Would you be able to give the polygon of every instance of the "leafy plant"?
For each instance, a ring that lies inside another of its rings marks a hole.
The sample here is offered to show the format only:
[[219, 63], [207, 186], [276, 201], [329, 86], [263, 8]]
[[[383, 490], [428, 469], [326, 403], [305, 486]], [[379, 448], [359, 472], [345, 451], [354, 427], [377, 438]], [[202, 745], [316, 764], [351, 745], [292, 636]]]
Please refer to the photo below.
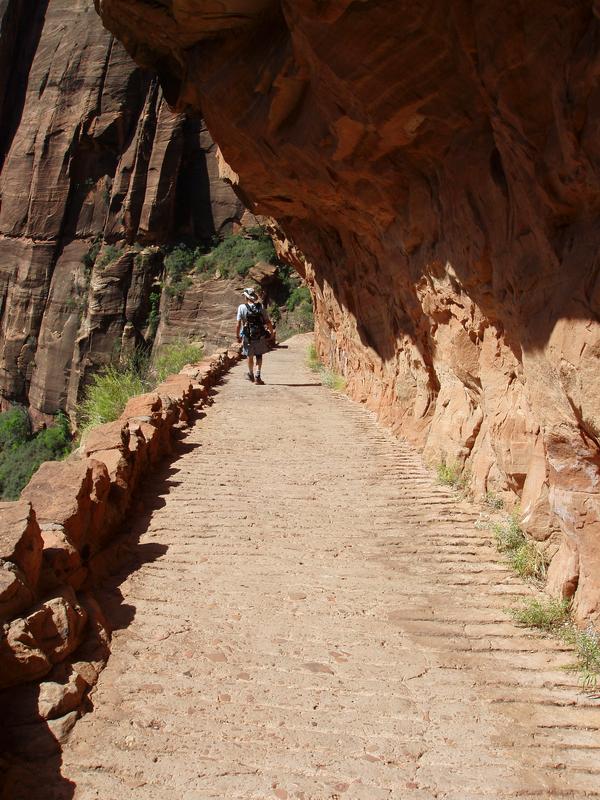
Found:
[[260, 228], [247, 229], [244, 233], [233, 234], [226, 237], [208, 254], [199, 256], [196, 261], [196, 270], [199, 272], [214, 271], [218, 270], [222, 276], [231, 278], [245, 276], [252, 267], [260, 261], [276, 264], [277, 258], [271, 238]]
[[492, 527], [498, 551], [506, 555], [511, 566], [519, 576], [526, 578], [532, 578], [540, 580], [544, 578], [547, 570], [548, 563], [546, 555], [539, 550], [535, 543], [527, 538], [521, 528], [516, 514], [514, 513], [502, 523], [495, 523]]
[[575, 667], [579, 674], [583, 689], [589, 691], [595, 691], [600, 681], [600, 636], [590, 625], [585, 631], [579, 630], [573, 626], [565, 631], [563, 638], [566, 642], [574, 647], [577, 658], [577, 663]]
[[115, 261], [122, 255], [122, 251], [113, 245], [106, 245], [103, 250], [101, 255], [97, 259], [97, 266], [102, 269]]
[[27, 441], [31, 434], [31, 426], [29, 416], [24, 408], [18, 406], [14, 406], [7, 411], [0, 413], [0, 450], [4, 451], [21, 444]]
[[550, 598], [528, 599], [518, 607], [510, 609], [510, 613], [518, 623], [555, 635], [575, 651], [576, 663], [567, 669], [572, 669], [578, 673], [584, 691], [595, 691], [600, 681], [600, 635], [590, 626], [585, 630], [578, 629], [571, 620], [570, 609], [570, 601]]
[[147, 338], [152, 341], [154, 341], [160, 320], [160, 303], [161, 295], [160, 290], [154, 289], [149, 296], [149, 303], [150, 309], [147, 322]]
[[307, 366], [314, 372], [318, 374], [323, 385], [335, 391], [344, 391], [346, 384], [344, 377], [333, 371], [326, 368], [319, 360], [316, 348], [314, 344], [310, 344], [307, 351]]
[[93, 241], [88, 250], [81, 259], [87, 277], [89, 276], [100, 251], [102, 242], [101, 237], [96, 237]]
[[72, 446], [69, 421], [63, 413], [57, 413], [54, 424], [32, 435], [29, 420], [24, 409], [12, 409], [0, 415], [0, 435], [2, 439], [2, 449], [0, 453], [0, 500], [16, 500], [42, 462], [61, 459], [70, 452]]
[[495, 510], [499, 510], [504, 507], [504, 503], [503, 499], [499, 497], [492, 492], [488, 491], [484, 497], [484, 503], [489, 507]]
[[569, 600], [562, 600], [551, 598], [529, 598], [518, 607], [510, 609], [510, 613], [519, 624], [535, 628], [548, 632], [555, 631], [565, 625], [569, 621], [570, 605]]
[[442, 484], [457, 489], [463, 489], [467, 482], [467, 475], [461, 471], [460, 465], [454, 462], [452, 463], [447, 463], [444, 457], [441, 462], [437, 465], [436, 469], [438, 481]]
[[312, 311], [312, 297], [310, 291], [307, 286], [298, 286], [292, 290], [286, 304], [288, 310], [292, 311], [300, 305], [309, 305]]
[[321, 365], [315, 345], [311, 343], [308, 348], [307, 353], [307, 364], [310, 369], [315, 372], [319, 371]]
[[327, 369], [321, 369], [321, 381], [326, 387], [339, 392], [344, 391], [346, 387], [346, 380], [339, 374]]

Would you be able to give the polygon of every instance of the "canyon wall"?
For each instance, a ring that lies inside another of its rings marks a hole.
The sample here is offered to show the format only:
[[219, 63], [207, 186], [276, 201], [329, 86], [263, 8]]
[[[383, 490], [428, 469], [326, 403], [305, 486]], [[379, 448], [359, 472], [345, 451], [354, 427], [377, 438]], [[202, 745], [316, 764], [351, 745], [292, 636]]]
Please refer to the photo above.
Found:
[[311, 282], [316, 302], [318, 350], [332, 367], [346, 375], [350, 394], [375, 410], [393, 429], [420, 445], [429, 461], [459, 466], [477, 494], [496, 493], [511, 505], [519, 500], [525, 528], [552, 556], [548, 584], [554, 593], [572, 597], [579, 619], [600, 613], [600, 385], [599, 168], [600, 73], [598, 6], [582, 0], [425, 2], [318, 0], [173, 0], [166, 5], [136, 0], [95, 0], [104, 22], [139, 63], [157, 72], [168, 102], [176, 109], [200, 112], [239, 180], [238, 190], [253, 211], [272, 216], [310, 263], [301, 263]]
[[102, 27], [91, 0], [7, 0], [0, 5], [0, 393], [3, 409], [15, 402], [28, 405], [35, 422], [49, 421], [58, 409], [74, 409], [82, 385], [92, 372], [126, 348], [185, 337], [205, 342], [208, 351], [230, 342], [234, 329], [230, 317], [239, 295], [236, 282], [195, 280], [181, 296], [163, 292], [163, 254], [157, 246], [185, 240], [207, 242], [239, 221], [245, 210], [227, 183], [220, 179], [217, 150], [202, 120], [170, 113], [155, 76], [134, 64], [120, 43]]

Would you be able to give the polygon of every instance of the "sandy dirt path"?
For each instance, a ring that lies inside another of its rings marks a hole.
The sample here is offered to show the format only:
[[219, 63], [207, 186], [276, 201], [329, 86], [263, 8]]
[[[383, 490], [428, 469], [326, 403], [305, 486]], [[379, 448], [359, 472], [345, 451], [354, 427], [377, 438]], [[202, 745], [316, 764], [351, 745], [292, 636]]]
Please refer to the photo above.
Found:
[[180, 458], [148, 484], [143, 498], [148, 512], [139, 519], [138, 568], [123, 576], [112, 590], [114, 633], [111, 658], [93, 695], [94, 710], [78, 722], [63, 754], [61, 787], [39, 796], [111, 800], [179, 800], [285, 798], [324, 800], [539, 798], [600, 797], [600, 705], [579, 693], [570, 674], [560, 668], [569, 658], [557, 643], [515, 626], [504, 612], [516, 596], [530, 591], [499, 562], [488, 533], [473, 527], [479, 511], [437, 484], [414, 451], [384, 431], [364, 409], [321, 386], [304, 364], [307, 341], [303, 336], [265, 358], [265, 387], [248, 384], [242, 364], [225, 379], [207, 416], [192, 428]]

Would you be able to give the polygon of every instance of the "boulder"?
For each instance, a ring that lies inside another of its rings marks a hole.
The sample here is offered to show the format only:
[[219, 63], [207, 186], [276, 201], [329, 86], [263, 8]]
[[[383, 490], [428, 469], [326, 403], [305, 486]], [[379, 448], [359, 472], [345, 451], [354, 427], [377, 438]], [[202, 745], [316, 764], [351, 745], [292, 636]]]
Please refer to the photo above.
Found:
[[65, 659], [81, 643], [87, 620], [87, 612], [77, 599], [71, 587], [64, 587], [60, 592], [30, 609], [25, 616], [5, 625], [0, 642], [0, 689], [39, 678], [48, 673], [53, 665]]
[[35, 513], [27, 499], [12, 503], [0, 503], [0, 622], [9, 618], [28, 606], [36, 596], [42, 561], [43, 541]]

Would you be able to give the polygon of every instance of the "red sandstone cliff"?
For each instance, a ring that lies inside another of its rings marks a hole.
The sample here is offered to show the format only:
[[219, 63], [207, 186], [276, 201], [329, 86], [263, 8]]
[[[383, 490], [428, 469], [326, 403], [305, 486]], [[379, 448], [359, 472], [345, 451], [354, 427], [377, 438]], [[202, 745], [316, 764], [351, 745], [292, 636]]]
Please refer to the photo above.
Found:
[[526, 528], [554, 554], [549, 576], [551, 590], [574, 596], [580, 617], [600, 612], [600, 520], [599, 261], [599, 25], [597, 9], [591, 2], [440, 2], [273, 0], [209, 2], [181, 0], [160, 4], [130, 0], [95, 0], [104, 21], [139, 62], [156, 70], [172, 106], [200, 110], [257, 212], [272, 215], [310, 260], [317, 307], [319, 351], [348, 378], [350, 394], [371, 406], [398, 431], [420, 444], [431, 461], [452, 460], [469, 469], [475, 489], [520, 499]]
[[[59, 408], [73, 409], [85, 375], [114, 356], [115, 351], [147, 339], [151, 295], [163, 270], [162, 259], [149, 250], [138, 253], [140, 246], [177, 242], [182, 236], [207, 241], [239, 219], [244, 209], [229, 186], [219, 178], [216, 147], [202, 122], [169, 112], [155, 77], [134, 64], [120, 43], [102, 27], [90, 0], [8, 0], [0, 5], [0, 395], [3, 403], [28, 403], [34, 418], [45, 419]], [[159, 339], [176, 338], [180, 333], [205, 340], [209, 348], [230, 342], [233, 327], [214, 312], [233, 305], [231, 285], [215, 281], [192, 286], [182, 300], [162, 295]], [[124, 246], [118, 259], [102, 265], [106, 244]]]

